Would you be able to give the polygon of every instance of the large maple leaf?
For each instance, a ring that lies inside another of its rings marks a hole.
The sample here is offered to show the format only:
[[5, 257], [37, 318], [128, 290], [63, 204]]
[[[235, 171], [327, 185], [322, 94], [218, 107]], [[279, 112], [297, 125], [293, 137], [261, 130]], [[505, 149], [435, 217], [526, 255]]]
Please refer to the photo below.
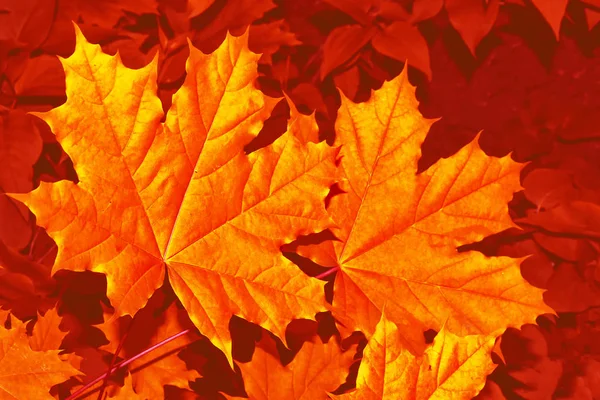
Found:
[[328, 210], [337, 225], [333, 231], [339, 241], [325, 243], [317, 247], [300, 248], [300, 252], [316, 260], [332, 260], [338, 270], [334, 286], [334, 316], [350, 329], [358, 329], [369, 335], [373, 333], [384, 303], [390, 319], [398, 325], [410, 350], [419, 353], [424, 349], [423, 331], [429, 329], [439, 330], [444, 324], [449, 331], [459, 335], [488, 334], [504, 328], [533, 322], [538, 315], [553, 311], [543, 303], [541, 291], [528, 284], [520, 275], [519, 260], [506, 257], [488, 258], [477, 252], [457, 252], [457, 247], [480, 240], [491, 234], [514, 226], [508, 214], [507, 203], [519, 187], [519, 173], [522, 166], [509, 158], [490, 158], [479, 148], [476, 139], [449, 159], [442, 160], [423, 173], [416, 174], [421, 145], [433, 121], [424, 119], [418, 111], [414, 90], [403, 73], [374, 92], [368, 102], [355, 104], [342, 95], [342, 103], [336, 123], [336, 145], [340, 146], [341, 194], [332, 197]]
[[303, 145], [291, 134], [285, 134], [269, 146], [247, 156], [242, 149], [258, 133], [278, 99], [268, 98], [253, 86], [259, 56], [247, 50], [247, 33], [237, 38], [229, 36], [215, 52], [207, 56], [191, 46], [186, 79], [182, 88], [175, 94], [164, 124], [160, 122], [163, 115], [156, 91], [156, 60], [137, 71], [124, 67], [118, 55], [114, 57], [102, 53], [99, 46], [88, 43], [76, 27], [77, 46], [70, 58], [61, 59], [66, 75], [67, 103], [39, 116], [48, 123], [75, 166], [80, 182], [44, 183], [27, 195], [13, 195], [27, 204], [60, 248], [53, 269], [88, 270], [107, 274], [107, 294], [118, 315], [134, 315], [164, 281], [165, 270], [174, 289], [196, 327], [231, 359], [231, 341], [227, 325], [233, 313], [261, 325], [283, 338], [286, 325], [292, 318], [311, 318], [326, 307], [322, 283], [303, 274], [281, 254], [280, 246], [300, 235], [322, 230], [330, 225], [323, 202], [334, 179], [336, 150], [323, 143]]

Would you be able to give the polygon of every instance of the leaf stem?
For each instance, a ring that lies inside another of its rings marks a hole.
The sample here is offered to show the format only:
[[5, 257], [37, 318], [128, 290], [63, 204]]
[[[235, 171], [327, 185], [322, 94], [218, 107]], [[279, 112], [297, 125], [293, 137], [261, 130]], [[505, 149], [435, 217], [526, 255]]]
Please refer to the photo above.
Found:
[[130, 358], [116, 364], [114, 366], [111, 370], [98, 377], [81, 388], [73, 394], [69, 396], [66, 400], [74, 400], [81, 394], [98, 382], [102, 380], [109, 375], [113, 373], [119, 369], [131, 363], [156, 349], [192, 331], [190, 327], [176, 334], [171, 336], [141, 352]]
[[108, 369], [99, 393], [97, 400], [102, 400], [105, 392], [105, 390], [108, 384], [110, 373], [107, 373], [115, 366], [118, 355], [120, 352], [134, 323], [135, 319], [132, 319], [129, 325], [127, 330], [121, 339], [109, 365]]
[[315, 276], [315, 278], [320, 279], [324, 278], [334, 273], [339, 270], [339, 266], [337, 266], [332, 268], [320, 274]]

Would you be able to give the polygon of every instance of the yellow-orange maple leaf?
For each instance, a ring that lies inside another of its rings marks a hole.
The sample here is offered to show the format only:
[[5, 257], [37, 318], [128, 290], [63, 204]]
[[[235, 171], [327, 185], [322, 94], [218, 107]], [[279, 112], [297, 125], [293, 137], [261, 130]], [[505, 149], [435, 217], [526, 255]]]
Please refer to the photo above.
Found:
[[259, 56], [247, 50], [247, 33], [237, 38], [228, 35], [224, 43], [209, 56], [190, 46], [186, 80], [175, 96], [163, 124], [161, 105], [156, 93], [157, 59], [137, 71], [124, 67], [118, 55], [114, 57], [102, 53], [99, 46], [88, 43], [78, 29], [76, 51], [62, 62], [66, 76], [67, 103], [39, 116], [46, 121], [73, 162], [80, 182], [42, 183], [38, 189], [26, 195], [12, 195], [26, 203], [60, 248], [53, 269], [88, 270], [107, 274], [107, 294], [118, 315], [131, 315], [142, 308], [168, 272], [170, 283], [198, 329], [231, 359], [231, 340], [227, 325], [233, 313], [264, 327], [281, 337], [288, 322], [294, 318], [311, 318], [326, 307], [321, 282], [303, 275], [278, 249], [299, 235], [319, 231], [331, 225], [322, 203], [335, 176], [335, 150], [324, 144], [303, 145], [290, 134], [285, 134], [271, 145], [247, 156], [242, 149], [256, 135], [278, 99], [268, 98], [253, 86]]
[[458, 246], [478, 241], [491, 234], [514, 226], [508, 214], [507, 203], [519, 187], [519, 173], [522, 167], [508, 157], [498, 159], [487, 156], [474, 140], [451, 158], [441, 160], [422, 174], [416, 174], [421, 145], [433, 121], [422, 118], [413, 90], [404, 73], [374, 92], [368, 102], [356, 104], [343, 97], [336, 124], [336, 145], [340, 146], [340, 168], [343, 175], [340, 187], [344, 192], [332, 198], [328, 210], [337, 225], [333, 231], [340, 241], [328, 242], [316, 248], [303, 248], [304, 254], [320, 260], [335, 260], [339, 268], [334, 285], [334, 316], [350, 329], [358, 329], [370, 335], [374, 330], [385, 302], [389, 318], [399, 326], [409, 348], [417, 354], [424, 349], [423, 331], [430, 328], [438, 330], [444, 325], [454, 334], [488, 334], [507, 327], [533, 322], [538, 315], [552, 310], [543, 303], [541, 291], [528, 284], [520, 274], [519, 261], [506, 257], [487, 258], [476, 251], [457, 253]]
[[13, 329], [6, 329], [0, 326], [0, 400], [29, 399], [53, 399], [49, 392], [51, 387], [81, 373], [67, 362], [60, 359], [58, 355], [59, 350], [39, 351], [32, 351], [25, 330], [25, 325], [13, 317], [12, 321]]
[[493, 371], [495, 366], [489, 358], [495, 341], [495, 336], [472, 335], [461, 338], [450, 333], [444, 328], [437, 334], [432, 345], [428, 347], [423, 356], [416, 357], [403, 347], [397, 326], [383, 314], [364, 352], [357, 378], [357, 389], [347, 394], [329, 397], [340, 400], [358, 399], [363, 400], [388, 400], [409, 399], [413, 400], [440, 399], [466, 400], [471, 399], [480, 392], [485, 383], [487, 375]]
[[[342, 351], [337, 343], [332, 337], [328, 343], [323, 343], [315, 337], [314, 341], [306, 341], [289, 365], [283, 366], [277, 354], [274, 340], [264, 333], [260, 345], [256, 347], [251, 362], [237, 364], [241, 367], [246, 392], [251, 400], [314, 400], [327, 398], [327, 392], [333, 391], [344, 382], [355, 353], [355, 347]], [[237, 397], [224, 395], [228, 398], [233, 399]]]

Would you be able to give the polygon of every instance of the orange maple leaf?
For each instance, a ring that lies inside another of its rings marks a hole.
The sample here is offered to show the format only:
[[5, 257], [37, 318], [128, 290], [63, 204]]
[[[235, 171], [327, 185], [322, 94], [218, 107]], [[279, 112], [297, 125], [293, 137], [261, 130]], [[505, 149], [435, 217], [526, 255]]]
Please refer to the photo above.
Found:
[[362, 400], [423, 399], [472, 399], [484, 386], [487, 375], [493, 371], [495, 367], [490, 357], [496, 336], [473, 335], [460, 338], [450, 333], [444, 328], [438, 333], [432, 345], [428, 347], [423, 356], [416, 357], [403, 346], [397, 326], [382, 313], [382, 317], [365, 349], [357, 377], [357, 389], [352, 392], [337, 396], [329, 394], [331, 398], [341, 400], [358, 399]]
[[29, 340], [30, 345], [32, 349], [37, 351], [54, 350], [59, 349], [62, 342], [67, 334], [59, 328], [62, 319], [58, 314], [57, 309], [54, 308], [47, 311], [43, 316], [39, 315], [32, 331], [32, 335]]
[[[288, 365], [283, 366], [278, 355], [274, 340], [264, 333], [261, 341], [255, 350], [251, 363], [238, 363], [241, 369], [245, 384], [245, 389], [250, 399], [259, 400], [277, 400], [281, 399], [298, 400], [308, 400], [325, 398], [328, 391], [333, 391], [344, 382], [355, 353], [355, 346], [342, 352], [339, 345], [333, 338], [327, 343], [323, 343], [318, 339], [305, 342], [299, 352]], [[238, 398], [224, 394], [229, 399]]]
[[336, 145], [340, 146], [341, 194], [332, 197], [328, 210], [337, 227], [332, 229], [339, 241], [301, 249], [300, 253], [318, 260], [333, 260], [339, 270], [335, 279], [333, 307], [335, 317], [349, 328], [373, 334], [384, 302], [390, 319], [400, 327], [407, 347], [418, 354], [424, 347], [423, 330], [438, 330], [445, 324], [449, 331], [459, 335], [488, 334], [507, 327], [533, 322], [538, 315], [553, 311], [543, 303], [541, 290], [529, 285], [520, 274], [519, 261], [506, 257], [487, 258], [478, 252], [457, 252], [457, 247], [480, 240], [491, 234], [514, 226], [507, 212], [507, 202], [519, 187], [519, 173], [522, 166], [509, 158], [492, 158], [483, 153], [475, 140], [449, 159], [441, 160], [422, 174], [416, 174], [421, 145], [433, 121], [424, 119], [418, 111], [414, 91], [404, 73], [375, 91], [368, 102], [356, 104], [343, 97], [336, 124]]
[[336, 151], [324, 143], [303, 145], [291, 134], [285, 134], [271, 145], [247, 156], [242, 149], [257, 134], [277, 101], [253, 87], [259, 56], [247, 50], [248, 33], [236, 38], [229, 35], [215, 52], [207, 56], [191, 46], [186, 78], [162, 124], [161, 103], [156, 95], [156, 60], [137, 71], [123, 66], [118, 55], [114, 57], [102, 53], [99, 46], [88, 43], [76, 27], [77, 45], [72, 56], [61, 60], [66, 74], [67, 103], [48, 112], [36, 114], [48, 123], [75, 166], [80, 182], [43, 183], [30, 194], [12, 196], [26, 203], [59, 246], [53, 273], [61, 269], [98, 271], [107, 275], [107, 294], [118, 315], [134, 315], [163, 283], [165, 271], [173, 288], [197, 328], [231, 359], [231, 340], [227, 324], [234, 313], [283, 337], [286, 325], [292, 318], [309, 318], [326, 308], [322, 283], [303, 274], [280, 252], [280, 246], [303, 234], [323, 230], [330, 225], [323, 201], [334, 181]]
[[59, 350], [33, 351], [30, 346], [25, 330], [25, 325], [16, 319], [12, 318], [13, 329], [6, 329], [0, 325], [0, 400], [27, 399], [53, 399], [49, 392], [51, 387], [67, 380], [72, 376], [82, 374], [67, 362], [60, 359], [58, 355]]

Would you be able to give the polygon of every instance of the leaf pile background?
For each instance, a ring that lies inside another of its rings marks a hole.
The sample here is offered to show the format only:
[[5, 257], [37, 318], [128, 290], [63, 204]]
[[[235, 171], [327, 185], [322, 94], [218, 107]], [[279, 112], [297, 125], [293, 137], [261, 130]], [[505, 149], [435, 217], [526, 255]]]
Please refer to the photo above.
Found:
[[302, 399], [391, 398], [600, 399], [600, 275], [598, 265], [600, 246], [599, 87], [600, 2], [593, 0], [309, 0], [301, 2], [280, 0], [63, 0], [0, 1], [0, 345], [0, 398], [35, 398]]

